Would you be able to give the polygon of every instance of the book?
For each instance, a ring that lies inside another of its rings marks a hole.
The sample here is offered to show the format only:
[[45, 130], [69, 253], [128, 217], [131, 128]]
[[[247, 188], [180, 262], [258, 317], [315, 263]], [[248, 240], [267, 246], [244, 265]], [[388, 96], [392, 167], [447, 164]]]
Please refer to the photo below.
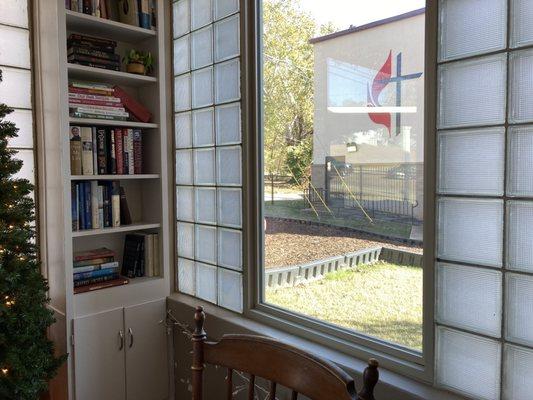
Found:
[[103, 282], [95, 283], [87, 285], [74, 288], [74, 294], [78, 294], [88, 292], [94, 291], [116, 286], [125, 285], [129, 283], [129, 279], [123, 277], [119, 277], [119, 278]]
[[106, 132], [108, 153], [107, 156], [108, 161], [107, 172], [109, 174], [116, 174], [117, 169], [116, 168], [116, 158], [115, 129], [113, 128]]
[[91, 194], [91, 224], [93, 229], [103, 228], [104, 227], [99, 225], [98, 206], [98, 186], [97, 181], [92, 181], [90, 182]]
[[116, 97], [120, 98], [122, 103], [127, 110], [137, 119], [142, 122], [148, 122], [152, 119], [152, 115], [147, 108], [142, 105], [134, 99], [118, 86], [115, 85], [113, 95]]
[[70, 116], [75, 118], [90, 119], [98, 119], [114, 121], [127, 121], [127, 117], [123, 116], [105, 115], [97, 114], [89, 112], [74, 111], [70, 111]]
[[87, 49], [88, 53], [94, 52], [98, 54], [107, 54], [109, 58], [105, 59], [101, 57], [97, 57], [89, 55], [74, 53], [67, 56], [68, 62], [75, 62], [77, 61], [93, 63], [99, 63], [103, 65], [120, 66], [120, 59], [118, 55], [110, 53], [103, 52], [96, 50]]
[[118, 0], [118, 13], [119, 21], [123, 23], [135, 26], [139, 26], [138, 11], [139, 13], [137, 0]]
[[150, 5], [151, 21], [151, 28], [152, 30], [156, 30], [157, 24], [157, 17], [156, 12], [157, 14], [156, 4], [156, 0], [150, 0]]
[[100, 0], [100, 13], [101, 18], [106, 19], [108, 19], [107, 13], [106, 0]]
[[83, 13], [86, 14], [91, 15], [92, 13], [92, 1], [90, 0], [83, 0]]
[[132, 220], [131, 215], [128, 204], [127, 199], [124, 188], [122, 186], [119, 188], [120, 198], [120, 219], [121, 225], [128, 225], [132, 224]]
[[94, 175], [93, 166], [93, 152], [92, 131], [91, 127], [81, 127], [81, 136], [82, 158], [82, 175]]
[[[97, 102], [110, 103], [119, 103], [122, 101], [118, 98], [110, 95], [100, 95], [85, 93], [85, 89], [73, 88], [72, 89], [77, 91], [69, 91], [69, 103], [73, 99], [84, 100], [89, 100]], [[100, 105], [106, 105], [105, 103]], [[122, 105], [119, 106], [122, 107]]]
[[69, 98], [69, 107], [71, 108], [81, 106], [102, 106], [120, 109], [121, 111], [126, 110], [122, 107], [121, 103], [102, 101], [85, 99]]
[[73, 258], [74, 262], [86, 261], [87, 260], [92, 260], [111, 257], [114, 258], [116, 255], [114, 251], [107, 248], [103, 247], [99, 248], [90, 250], [74, 252]]
[[129, 152], [128, 141], [129, 135], [131, 134], [131, 130], [129, 129], [124, 129], [123, 132], [123, 158], [124, 164], [123, 168], [126, 174], [127, 172], [128, 174], [129, 168], [130, 160], [132, 156]]
[[98, 68], [116, 71], [120, 71], [120, 65], [115, 65], [107, 63], [99, 62], [93, 62], [81, 61], [73, 59], [69, 59], [68, 61], [69, 63], [76, 64], [93, 68]]
[[82, 152], [81, 131], [81, 127], [77, 126], [70, 126], [70, 153], [71, 175], [82, 175]]
[[128, 133], [127, 140], [128, 164], [128, 169], [124, 172], [127, 174], [133, 175], [134, 173], [134, 153], [133, 134], [133, 130], [131, 129], [127, 129]]
[[104, 200], [103, 199], [103, 187], [99, 184], [97, 188], [98, 192], [97, 198], [98, 206], [98, 217], [99, 225], [101, 228], [105, 227], [104, 223], [103, 204]]
[[72, 275], [75, 282], [87, 279], [96, 278], [109, 275], [118, 275], [118, 270], [119, 266], [117, 261], [116, 266], [97, 269], [92, 271], [76, 272]]
[[79, 106], [70, 108], [71, 112], [78, 113], [84, 113], [98, 115], [116, 117], [129, 117], [129, 114], [126, 112], [118, 110], [105, 110], [99, 109], [94, 106]]
[[150, 1], [148, 0], [138, 0], [138, 6], [139, 26], [142, 28], [147, 29], [151, 29], [151, 18]]
[[109, 280], [116, 279], [119, 277], [119, 273], [113, 273], [115, 274], [100, 276], [98, 277], [85, 279], [74, 281], [74, 287], [77, 287], [86, 285], [96, 283], [104, 282]]
[[78, 192], [78, 188], [77, 184], [73, 183], [71, 186], [71, 210], [72, 226], [72, 230], [74, 231], [78, 231], [79, 229], [79, 213]]
[[75, 261], [73, 263], [73, 267], [75, 268], [79, 268], [89, 266], [100, 266], [98, 265], [109, 263], [114, 261], [114, 256], [109, 256], [111, 257], [103, 257], [88, 259], [87, 260]]
[[97, 146], [97, 131], [96, 127], [91, 127], [92, 136], [92, 140], [93, 160], [93, 174], [96, 175], [98, 170]]
[[104, 227], [111, 227], [112, 225], [112, 216], [110, 188], [109, 182], [106, 182], [102, 184], [103, 196], [103, 209]]
[[123, 131], [121, 128], [114, 128], [113, 131], [114, 137], [114, 141], [116, 168], [116, 174], [120, 175], [124, 174], [124, 164]]
[[154, 234], [147, 233], [143, 234], [144, 238], [144, 256], [145, 276], [149, 277], [153, 277], [154, 275]]
[[161, 271], [159, 247], [159, 234], [155, 233], [154, 235], [153, 233], [154, 238], [153, 251], [153, 266], [154, 270], [153, 272], [154, 276], [161, 276]]
[[111, 200], [112, 212], [112, 217], [113, 227], [119, 227], [121, 224], [120, 198], [120, 191], [119, 182], [114, 181], [112, 184]]
[[106, 11], [108, 18], [109, 19], [115, 21], [119, 21], [118, 6], [118, 5], [116, 0], [106, 0]]
[[70, 10], [73, 11], [77, 12], [79, 11], [78, 8], [78, 0], [71, 0], [70, 3]]
[[140, 235], [136, 234], [126, 234], [125, 239], [123, 256], [122, 271], [122, 275], [132, 278], [139, 276], [141, 268], [141, 258], [144, 258], [143, 249], [144, 237]]
[[119, 265], [118, 261], [112, 261], [110, 262], [98, 264], [96, 263], [87, 265], [79, 266], [74, 266], [73, 268], [73, 272], [74, 276], [76, 274], [88, 272], [95, 271], [103, 269], [118, 269]]
[[86, 35], [76, 34], [74, 33], [68, 36], [67, 43], [68, 47], [73, 46], [71, 45], [76, 45], [84, 47], [96, 47], [109, 48], [113, 50], [117, 47], [117, 42], [113, 40], [94, 37]]
[[82, 181], [76, 184], [77, 188], [78, 199], [77, 204], [78, 202], [78, 210], [79, 216], [78, 214], [79, 228], [81, 230], [86, 229], [86, 218], [85, 214], [83, 210], [84, 209], [85, 197], [85, 192]]
[[141, 129], [135, 128], [137, 129], [133, 129], [133, 157], [134, 163], [133, 174], [143, 174], [142, 147], [142, 133]]
[[97, 162], [98, 168], [97, 170], [98, 174], [103, 175], [107, 174], [108, 169], [107, 150], [107, 141], [106, 136], [107, 136], [105, 128], [97, 128]]
[[87, 265], [85, 266], [75, 267], [74, 265], [73, 270], [73, 274], [79, 273], [82, 272], [88, 272], [99, 269], [99, 265]]
[[85, 229], [93, 229], [92, 220], [92, 205], [91, 188], [91, 182], [80, 182], [83, 186], [84, 196], [84, 201], [82, 211], [84, 215]]
[[95, 59], [102, 61], [107, 61], [120, 62], [120, 55], [116, 54], [106, 51], [102, 51], [92, 47], [72, 45], [67, 49], [67, 56], [86, 57], [90, 58], [88, 61]]

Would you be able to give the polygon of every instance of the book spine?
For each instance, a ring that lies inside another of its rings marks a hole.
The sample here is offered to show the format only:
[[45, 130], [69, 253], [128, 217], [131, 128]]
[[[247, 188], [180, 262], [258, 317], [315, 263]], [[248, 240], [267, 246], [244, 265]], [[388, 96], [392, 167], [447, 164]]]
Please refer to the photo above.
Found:
[[120, 103], [112, 102], [100, 101], [84, 99], [69, 98], [69, 108], [73, 108], [81, 106], [102, 106], [107, 107], [110, 109], [118, 109], [122, 111], [125, 111], [124, 107], [122, 107]]
[[107, 174], [107, 159], [106, 132], [105, 128], [97, 128], [97, 154], [98, 174], [103, 175]]
[[100, 0], [100, 8], [101, 18], [106, 19], [108, 19], [106, 4], [106, 0]]
[[79, 11], [78, 8], [78, 0], [71, 0], [70, 5], [70, 10], [73, 11], [77, 12]]
[[128, 117], [129, 115], [127, 112], [114, 110], [104, 110], [96, 108], [92, 106], [79, 106], [75, 107], [71, 107], [71, 111], [79, 113], [85, 113], [98, 115], [109, 116]]
[[136, 101], [123, 90], [120, 87], [116, 86], [114, 88], [114, 96], [120, 98], [125, 108], [135, 116], [139, 121], [144, 122], [148, 122], [152, 119], [152, 114], [142, 105]]
[[114, 257], [112, 256], [102, 257], [96, 256], [92, 256], [93, 258], [83, 260], [79, 261], [74, 260], [73, 266], [75, 268], [87, 266], [98, 266], [101, 264], [109, 263], [114, 261]]
[[109, 280], [116, 279], [119, 277], [119, 273], [114, 273], [114, 274], [87, 279], [79, 280], [74, 282], [74, 287], [77, 287], [91, 284], [96, 283], [104, 282]]
[[109, 187], [107, 183], [102, 187], [103, 191], [103, 205], [104, 223], [104, 227], [110, 227], [112, 226], [111, 217], [110, 218], [111, 212], [110, 213], [111, 203], [109, 190]]
[[91, 271], [81, 272], [75, 272], [73, 275], [74, 281], [79, 281], [87, 279], [96, 278], [104, 276], [113, 275], [118, 275], [118, 264], [117, 262], [117, 267], [108, 268], [95, 270]]
[[78, 12], [83, 13], [83, 0], [78, 0]]
[[128, 204], [127, 199], [124, 188], [120, 187], [119, 189], [120, 193], [120, 209], [121, 217], [120, 215], [121, 224], [124, 225], [128, 225], [132, 224], [132, 220], [131, 215]]
[[78, 231], [79, 229], [79, 218], [78, 220], [79, 213], [77, 184], [73, 183], [71, 187], [71, 210], [72, 226], [72, 230], [74, 231]]
[[154, 248], [154, 239], [152, 234], [146, 234], [145, 237], [144, 247], [145, 251], [144, 254], [144, 264], [146, 269], [145, 276], [150, 277], [154, 276], [153, 254]]
[[108, 153], [109, 163], [108, 172], [111, 174], [116, 174], [117, 170], [116, 159], [116, 152], [115, 133], [116, 129], [112, 129], [110, 130], [109, 141], [109, 148]]
[[88, 104], [90, 103], [83, 103], [79, 104], [74, 102], [69, 101], [69, 106], [70, 108], [81, 109], [89, 109], [95, 111], [108, 111], [113, 112], [119, 114], [123, 114], [126, 112], [124, 107], [122, 107], [117, 103], [109, 103], [114, 105], [110, 106], [98, 105]]
[[134, 173], [134, 152], [133, 135], [133, 131], [132, 129], [128, 129], [128, 138], [127, 143], [128, 147], [129, 161], [127, 174], [133, 175]]
[[81, 56], [94, 58], [99, 59], [99, 61], [105, 60], [107, 61], [120, 62], [120, 55], [98, 50], [93, 48], [89, 48], [82, 46], [71, 45], [67, 51], [67, 56], [77, 56], [77, 57]]
[[79, 217], [78, 217], [80, 225], [80, 229], [83, 230], [87, 228], [86, 217], [84, 212], [85, 202], [85, 191], [84, 187], [83, 182], [79, 182], [81, 183], [77, 183], [78, 189], [78, 203]]
[[139, 262], [138, 263], [139, 267], [136, 271], [136, 277], [141, 277], [145, 275], [145, 242], [143, 239], [140, 244]]
[[103, 120], [116, 121], [126, 121], [128, 117], [124, 116], [103, 115], [87, 112], [72, 111], [70, 115], [71, 117], [80, 118], [99, 119]]
[[91, 202], [92, 204], [91, 187], [91, 182], [83, 182], [84, 190], [84, 208], [83, 213], [84, 211], [86, 225], [86, 229], [93, 229], [92, 222], [92, 209]]
[[93, 160], [93, 174], [96, 175], [98, 170], [98, 166], [97, 145], [97, 130], [96, 126], [91, 128], [92, 134], [92, 140]]
[[97, 198], [98, 204], [98, 216], [99, 226], [103, 228], [104, 227], [105, 227], [104, 223], [103, 204], [103, 187], [99, 184], [97, 188], [98, 192], [98, 200]]
[[131, 25], [135, 26], [139, 26], [138, 13], [138, 7], [137, 0], [118, 0], [118, 14], [120, 22]]
[[106, 89], [98, 88], [89, 88], [75, 87], [69, 86], [68, 90], [69, 94], [80, 94], [93, 95], [104, 96], [115, 97], [117, 96], [112, 96], [112, 92]]
[[86, 14], [91, 15], [92, 13], [92, 1], [90, 0], [83, 0], [83, 13]]
[[123, 145], [123, 130], [119, 128], [115, 128], [114, 131], [115, 153], [116, 167], [116, 174], [120, 175], [124, 174], [124, 165], [123, 150], [124, 152]]
[[115, 71], [120, 71], [120, 66], [118, 65], [113, 65], [105, 63], [93, 62], [74, 60], [76, 59], [69, 59], [68, 62], [74, 64], [76, 64], [93, 68], [97, 68]]
[[90, 182], [91, 192], [91, 224], [93, 229], [97, 229], [101, 227], [99, 225], [98, 210], [98, 196], [97, 191], [98, 186], [96, 181], [92, 181]]
[[76, 264], [83, 261], [92, 260], [95, 264], [94, 260], [99, 259], [110, 258], [114, 258], [116, 256], [115, 252], [107, 248], [103, 247], [98, 249], [86, 251], [76, 252], [75, 251], [73, 259]]
[[159, 234], [155, 233], [157, 234], [152, 235], [154, 236], [154, 243], [153, 247], [154, 253], [154, 262], [153, 260], [154, 268], [154, 276], [160, 276], [161, 274], [160, 258], [159, 247]]
[[82, 266], [78, 267], [74, 266], [73, 269], [73, 274], [75, 274], [85, 272], [89, 272], [95, 270], [96, 270], [100, 267], [96, 265], [88, 265], [86, 266]]
[[151, 22], [150, 5], [150, 1], [148, 0], [139, 0], [139, 26], [146, 29], [151, 29]]
[[113, 40], [106, 39], [89, 36], [80, 34], [72, 33], [74, 34], [69, 35], [68, 40], [71, 41], [75, 41], [86, 42], [90, 44], [93, 44], [101, 46], [106, 46], [113, 47], [113, 48], [117, 46], [117, 42]]
[[80, 133], [81, 129], [79, 126], [70, 126], [70, 152], [71, 174], [74, 175], [82, 175], [82, 145]]
[[128, 279], [119, 277], [119, 278], [104, 282], [91, 284], [74, 288], [74, 294], [84, 293], [103, 289], [116, 286], [124, 285], [129, 283]]
[[69, 103], [74, 99], [81, 100], [87, 100], [94, 101], [100, 105], [108, 105], [102, 103], [118, 103], [121, 108], [120, 102], [122, 101], [118, 98], [113, 96], [101, 95], [88, 94], [84, 93], [79, 93], [69, 92]]
[[70, 10], [71, 4], [70, 5], [70, 0], [65, 0], [65, 8], [68, 10]]
[[128, 142], [128, 138], [130, 133], [130, 129], [124, 129], [123, 132], [123, 140], [124, 170], [126, 174], [129, 170], [129, 164], [131, 161], [131, 157], [133, 156], [129, 153]]
[[81, 130], [82, 155], [82, 175], [93, 175], [93, 163], [92, 156], [93, 158], [92, 139], [92, 129], [89, 127], [82, 127]]
[[143, 174], [142, 146], [142, 131], [139, 129], [133, 129], [133, 155], [134, 165], [133, 174]]
[[150, 12], [151, 22], [150, 20], [152, 30], [156, 30], [157, 24], [157, 14], [156, 16], [157, 11], [156, 6], [156, 0], [150, 0]]
[[121, 225], [120, 210], [120, 191], [118, 182], [112, 182], [112, 193], [111, 197], [112, 211], [112, 215], [113, 227], [118, 227]]

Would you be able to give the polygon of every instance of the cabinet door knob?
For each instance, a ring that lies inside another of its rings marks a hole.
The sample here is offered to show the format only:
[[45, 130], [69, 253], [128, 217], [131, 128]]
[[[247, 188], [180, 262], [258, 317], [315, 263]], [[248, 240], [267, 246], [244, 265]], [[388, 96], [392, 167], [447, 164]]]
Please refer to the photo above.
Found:
[[130, 337], [129, 348], [131, 348], [133, 346], [134, 342], [134, 338], [132, 328], [128, 328], [128, 330]]
[[120, 329], [118, 333], [119, 339], [119, 350], [122, 350], [124, 347], [124, 332], [121, 330]]

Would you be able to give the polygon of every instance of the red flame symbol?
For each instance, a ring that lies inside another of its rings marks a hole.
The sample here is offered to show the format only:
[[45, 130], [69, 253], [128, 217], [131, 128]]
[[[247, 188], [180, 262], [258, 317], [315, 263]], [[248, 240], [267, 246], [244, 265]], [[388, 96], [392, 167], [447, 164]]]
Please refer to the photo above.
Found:
[[[369, 107], [380, 107], [379, 100], [379, 96], [384, 89], [388, 84], [391, 77], [392, 55], [392, 51], [390, 51], [388, 58], [375, 77], [372, 84], [372, 90], [367, 86], [367, 99]], [[389, 130], [389, 138], [391, 135], [391, 113], [369, 113], [369, 118], [376, 124], [384, 125]]]

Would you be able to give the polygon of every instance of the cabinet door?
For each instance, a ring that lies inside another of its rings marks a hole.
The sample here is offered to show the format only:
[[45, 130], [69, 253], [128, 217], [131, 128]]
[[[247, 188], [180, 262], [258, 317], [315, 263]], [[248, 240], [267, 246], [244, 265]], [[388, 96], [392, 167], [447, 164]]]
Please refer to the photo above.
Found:
[[75, 384], [76, 400], [86, 400], [105, 399], [126, 400], [125, 385], [125, 347], [123, 309], [117, 309], [80, 318], [74, 319], [74, 346]]
[[166, 301], [164, 299], [125, 308], [126, 348], [126, 388], [128, 400], [162, 400], [168, 398], [168, 364], [166, 327], [164, 323], [166, 316]]

